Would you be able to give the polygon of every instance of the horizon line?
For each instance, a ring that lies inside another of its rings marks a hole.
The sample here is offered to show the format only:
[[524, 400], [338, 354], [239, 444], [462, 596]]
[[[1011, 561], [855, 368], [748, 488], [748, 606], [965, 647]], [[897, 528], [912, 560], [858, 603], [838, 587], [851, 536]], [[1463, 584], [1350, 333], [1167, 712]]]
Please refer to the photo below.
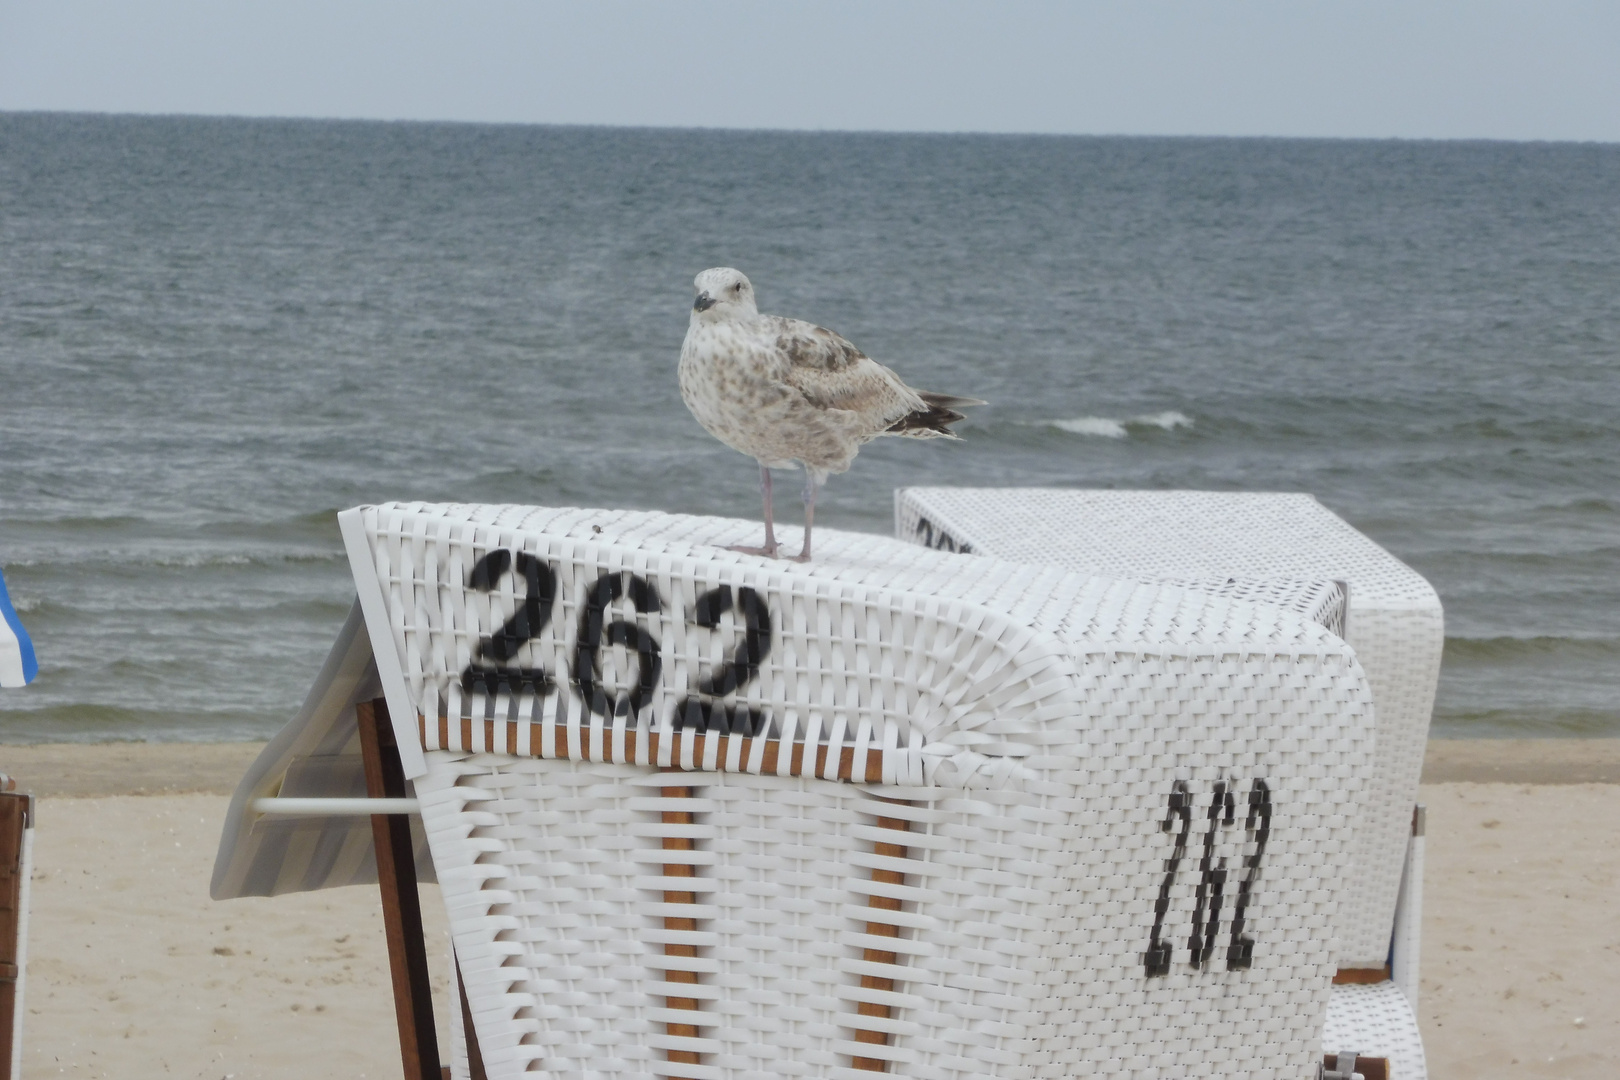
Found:
[[1025, 131], [939, 128], [921, 129], [871, 128], [714, 126], [563, 121], [357, 116], [316, 116], [296, 114], [16, 108], [0, 106], [0, 116], [47, 116], [121, 119], [232, 120], [275, 122], [420, 125], [486, 127], [563, 128], [625, 131], [756, 134], [843, 135], [937, 137], [1172, 140], [1483, 144], [1618, 147], [1620, 140], [1596, 139], [1519, 138], [1500, 136], [1470, 136], [1239, 134], [1126, 132]]

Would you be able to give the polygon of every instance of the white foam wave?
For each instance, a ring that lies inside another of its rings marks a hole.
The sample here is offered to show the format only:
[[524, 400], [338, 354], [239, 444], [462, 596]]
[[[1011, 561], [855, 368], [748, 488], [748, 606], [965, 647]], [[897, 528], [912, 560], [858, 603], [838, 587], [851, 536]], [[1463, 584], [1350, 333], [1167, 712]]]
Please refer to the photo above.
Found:
[[1090, 416], [1066, 419], [1059, 419], [1035, 422], [1042, 425], [1085, 436], [1112, 438], [1118, 439], [1128, 437], [1130, 427], [1155, 427], [1167, 431], [1194, 425], [1192, 419], [1180, 411], [1165, 411], [1160, 413], [1140, 415], [1122, 419]]
[[1081, 417], [1079, 418], [1054, 420], [1046, 423], [1050, 426], [1076, 434], [1110, 438], [1125, 438], [1128, 433], [1125, 423], [1119, 420], [1103, 417]]
[[1190, 428], [1194, 425], [1192, 419], [1179, 411], [1166, 411], [1158, 413], [1134, 417], [1129, 423], [1158, 427], [1164, 430], [1172, 430], [1184, 427]]

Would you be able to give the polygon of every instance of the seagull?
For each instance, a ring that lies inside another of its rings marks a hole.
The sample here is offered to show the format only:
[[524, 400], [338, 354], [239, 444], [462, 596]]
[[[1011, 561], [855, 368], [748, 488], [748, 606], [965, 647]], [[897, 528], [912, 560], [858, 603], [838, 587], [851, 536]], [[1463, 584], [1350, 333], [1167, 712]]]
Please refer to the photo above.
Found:
[[956, 438], [949, 425], [965, 418], [958, 408], [985, 403], [976, 399], [916, 391], [836, 333], [802, 320], [759, 314], [752, 283], [733, 268], [712, 268], [694, 278], [696, 295], [680, 357], [679, 381], [683, 399], [701, 425], [724, 444], [758, 460], [766, 537], [762, 547], [735, 547], [730, 550], [774, 558], [780, 555], [773, 524], [771, 469], [798, 466], [805, 470], [803, 548], [793, 561], [809, 561], [816, 492], [829, 474], [847, 472], [861, 445], [884, 434], [917, 438]]

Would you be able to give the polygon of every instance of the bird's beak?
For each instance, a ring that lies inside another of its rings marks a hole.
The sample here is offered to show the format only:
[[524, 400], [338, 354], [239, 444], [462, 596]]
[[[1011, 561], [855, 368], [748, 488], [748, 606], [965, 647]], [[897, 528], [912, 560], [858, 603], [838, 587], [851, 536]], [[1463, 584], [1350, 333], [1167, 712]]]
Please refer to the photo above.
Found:
[[701, 312], [705, 311], [712, 307], [716, 302], [706, 290], [698, 296], [694, 302], [693, 306], [694, 310]]

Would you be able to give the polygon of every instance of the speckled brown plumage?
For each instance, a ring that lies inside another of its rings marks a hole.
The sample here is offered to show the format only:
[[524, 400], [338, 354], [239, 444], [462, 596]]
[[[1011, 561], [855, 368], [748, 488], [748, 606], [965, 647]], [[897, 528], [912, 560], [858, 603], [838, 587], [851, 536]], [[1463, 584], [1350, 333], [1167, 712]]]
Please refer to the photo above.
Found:
[[806, 470], [807, 535], [801, 557], [808, 557], [815, 488], [830, 474], [847, 471], [863, 443], [885, 434], [919, 438], [955, 437], [948, 426], [964, 417], [957, 409], [980, 401], [916, 391], [839, 335], [804, 321], [758, 313], [751, 282], [737, 270], [716, 267], [697, 276], [694, 283], [697, 295], [681, 355], [678, 375], [683, 398], [698, 421], [721, 442], [759, 461], [766, 500], [767, 543], [759, 552], [775, 555], [769, 491], [769, 469], [798, 465]]

